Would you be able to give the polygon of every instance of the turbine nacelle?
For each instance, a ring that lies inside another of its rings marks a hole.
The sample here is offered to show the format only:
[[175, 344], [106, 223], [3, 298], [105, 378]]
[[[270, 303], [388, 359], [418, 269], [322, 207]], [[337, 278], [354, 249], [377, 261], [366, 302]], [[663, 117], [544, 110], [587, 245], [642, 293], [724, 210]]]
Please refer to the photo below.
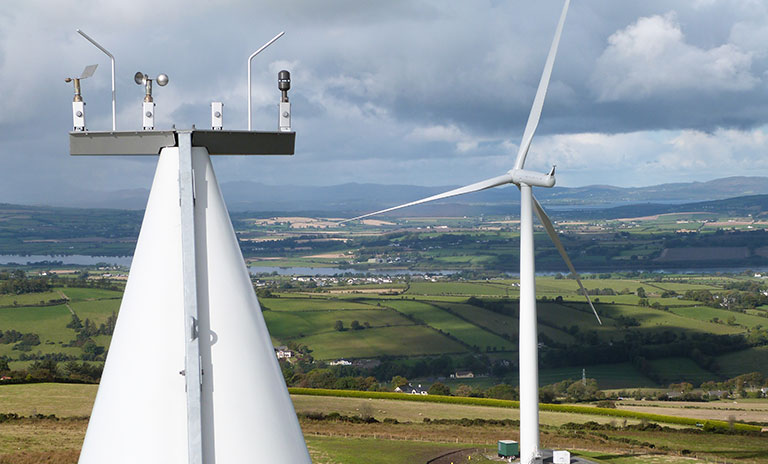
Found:
[[551, 188], [555, 185], [554, 168], [548, 173], [544, 174], [537, 172], [519, 169], [512, 169], [506, 173], [511, 177], [511, 182], [517, 185], [524, 184], [531, 186]]

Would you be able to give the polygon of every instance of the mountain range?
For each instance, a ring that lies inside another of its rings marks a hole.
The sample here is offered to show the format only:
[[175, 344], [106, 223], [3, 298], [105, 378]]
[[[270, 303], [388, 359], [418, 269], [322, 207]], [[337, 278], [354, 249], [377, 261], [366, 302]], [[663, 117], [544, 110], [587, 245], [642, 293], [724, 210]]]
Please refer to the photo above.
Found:
[[[239, 181], [222, 183], [221, 187], [229, 208], [233, 212], [251, 211], [255, 212], [330, 213], [341, 216], [384, 208], [443, 192], [457, 187], [451, 185], [430, 187], [407, 185], [391, 185], [350, 183], [331, 186], [268, 185], [256, 182]], [[581, 187], [555, 187], [551, 189], [538, 188], [534, 192], [541, 203], [550, 209], [604, 209], [644, 203], [673, 204], [711, 201], [743, 196], [768, 194], [768, 177], [741, 176], [724, 178], [703, 182], [673, 183], [642, 187], [618, 187], [606, 185], [593, 185]], [[406, 209], [401, 215], [442, 215], [515, 214], [519, 200], [519, 191], [511, 186], [453, 198], [435, 204]], [[30, 203], [41, 205], [96, 208], [143, 209], [148, 195], [146, 188], [103, 192], [81, 191], [48, 199], [32, 198]]]

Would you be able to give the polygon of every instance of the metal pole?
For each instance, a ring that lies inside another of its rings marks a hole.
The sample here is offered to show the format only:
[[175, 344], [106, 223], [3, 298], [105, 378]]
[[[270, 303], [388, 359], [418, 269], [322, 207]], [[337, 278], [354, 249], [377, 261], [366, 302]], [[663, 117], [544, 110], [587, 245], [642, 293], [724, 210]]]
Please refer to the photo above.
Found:
[[89, 36], [81, 30], [77, 28], [77, 32], [109, 57], [111, 61], [111, 79], [112, 101], [112, 130], [116, 132], [116, 99], [115, 76], [115, 61], [114, 57], [111, 53]]
[[251, 62], [253, 58], [282, 36], [286, 32], [282, 31], [249, 56], [247, 63], [247, 97], [248, 119], [248, 130], [251, 131], [252, 127], [251, 88]]
[[179, 185], [181, 216], [181, 230], [183, 289], [183, 302], [185, 317], [185, 374], [187, 402], [188, 459], [189, 464], [203, 464], [202, 431], [202, 371], [198, 327], [198, 310], [195, 237], [195, 206], [194, 177], [191, 141], [191, 131], [178, 131]]
[[537, 321], [535, 291], [535, 273], [532, 208], [532, 187], [521, 182], [520, 252], [519, 350], [520, 388], [520, 436], [521, 464], [531, 464], [539, 454], [538, 366]]

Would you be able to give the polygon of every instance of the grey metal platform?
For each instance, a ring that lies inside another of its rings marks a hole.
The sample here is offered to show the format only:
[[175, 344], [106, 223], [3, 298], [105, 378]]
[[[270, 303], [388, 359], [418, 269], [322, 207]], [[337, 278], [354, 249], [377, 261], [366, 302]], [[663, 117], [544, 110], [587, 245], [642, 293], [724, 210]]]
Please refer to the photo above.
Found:
[[70, 154], [74, 156], [157, 156], [163, 148], [178, 146], [178, 132], [191, 133], [192, 147], [206, 147], [210, 155], [294, 155], [296, 132], [227, 131], [223, 130], [198, 130], [194, 128], [190, 130], [114, 131], [95, 131], [69, 132]]

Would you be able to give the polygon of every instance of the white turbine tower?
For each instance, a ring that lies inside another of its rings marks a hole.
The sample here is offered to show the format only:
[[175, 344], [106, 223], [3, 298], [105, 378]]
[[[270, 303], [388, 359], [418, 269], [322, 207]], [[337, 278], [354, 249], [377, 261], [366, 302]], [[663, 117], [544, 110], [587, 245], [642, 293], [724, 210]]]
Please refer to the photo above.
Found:
[[[411, 206], [483, 190], [511, 183], [517, 185], [521, 192], [520, 239], [520, 323], [519, 332], [520, 410], [521, 424], [520, 428], [521, 464], [533, 463], [540, 454], [539, 444], [537, 323], [535, 289], [535, 274], [532, 212], [534, 210], [585, 295], [586, 291], [563, 247], [549, 218], [539, 203], [532, 194], [532, 187], [551, 187], [555, 185], [554, 168], [546, 174], [523, 170], [527, 154], [539, 121], [570, 0], [566, 0], [560, 18], [554, 38], [528, 119], [513, 169], [502, 175], [416, 201], [360, 216], [342, 222], [360, 219]], [[599, 323], [599, 317], [588, 295], [587, 299]]]
[[290, 73], [285, 70], [278, 72], [280, 94], [278, 131], [223, 130], [223, 102], [211, 103], [211, 129], [155, 130], [155, 103], [152, 94], [152, 82], [164, 87], [169, 78], [162, 73], [154, 79], [139, 71], [133, 78], [146, 90], [141, 105], [142, 131], [87, 131], [79, 80], [92, 74], [95, 65], [74, 80], [73, 129], [70, 135], [70, 154], [74, 156], [158, 156], [157, 167], [105, 365], [78, 464], [128, 464], [139, 463], [186, 464], [237, 464], [249, 462], [312, 464], [258, 301], [223, 199], [210, 157], [232, 155], [293, 155], [296, 135], [290, 127]]

